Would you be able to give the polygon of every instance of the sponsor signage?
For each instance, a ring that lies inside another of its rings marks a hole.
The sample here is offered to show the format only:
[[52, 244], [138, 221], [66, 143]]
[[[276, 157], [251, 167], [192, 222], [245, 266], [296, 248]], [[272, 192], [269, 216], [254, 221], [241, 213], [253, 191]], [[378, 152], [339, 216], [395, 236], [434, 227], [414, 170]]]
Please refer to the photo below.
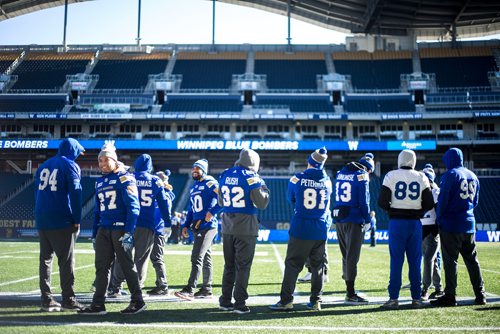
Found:
[[29, 116], [30, 119], [65, 119], [67, 118], [67, 114], [52, 113], [53, 114], [35, 113], [30, 113]]
[[474, 112], [474, 117], [480, 118], [485, 117], [500, 117], [500, 111], [490, 111], [486, 112], [486, 111], [484, 112]]
[[382, 120], [396, 120], [415, 119], [423, 119], [423, 114], [419, 113], [415, 113], [411, 112], [413, 113], [398, 113], [382, 114], [381, 117]]
[[[329, 151], [365, 151], [369, 150], [376, 151], [399, 151], [404, 149], [421, 150], [436, 150], [436, 141], [378, 141], [374, 142], [366, 141], [305, 141], [283, 140], [117, 140], [113, 141], [118, 149], [139, 150], [238, 150], [245, 148], [256, 150], [309, 151], [324, 145]], [[11, 140], [0, 140], [0, 149], [53, 149], [57, 148], [61, 140], [37, 140], [13, 139]], [[80, 142], [87, 150], [92, 149], [100, 149], [106, 140], [80, 140]]]
[[0, 113], [0, 119], [14, 119], [16, 118], [15, 113]]

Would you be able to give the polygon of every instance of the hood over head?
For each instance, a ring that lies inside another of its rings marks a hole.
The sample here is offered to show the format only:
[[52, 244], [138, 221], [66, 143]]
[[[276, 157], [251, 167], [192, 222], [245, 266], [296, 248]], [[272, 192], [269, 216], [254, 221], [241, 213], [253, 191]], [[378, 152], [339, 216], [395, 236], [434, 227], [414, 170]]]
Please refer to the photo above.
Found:
[[59, 145], [58, 154], [59, 156], [63, 156], [70, 160], [75, 161], [78, 156], [82, 154], [85, 150], [81, 144], [75, 139], [71, 138], [64, 138]]
[[463, 165], [463, 155], [462, 151], [458, 148], [450, 148], [445, 154], [443, 158], [444, 163], [447, 169], [450, 170], [457, 167], [462, 167]]
[[257, 173], [260, 167], [260, 157], [258, 153], [251, 149], [242, 149], [240, 152], [239, 158], [235, 163], [236, 166], [241, 166], [247, 169], [251, 170]]
[[414, 169], [416, 165], [416, 155], [414, 151], [412, 150], [406, 149], [402, 151], [401, 151], [398, 157], [398, 166], [399, 168], [404, 167], [409, 167], [412, 169]]
[[134, 164], [134, 168], [135, 172], [146, 172], [151, 173], [153, 169], [152, 159], [150, 155], [148, 154], [141, 154], [136, 160]]

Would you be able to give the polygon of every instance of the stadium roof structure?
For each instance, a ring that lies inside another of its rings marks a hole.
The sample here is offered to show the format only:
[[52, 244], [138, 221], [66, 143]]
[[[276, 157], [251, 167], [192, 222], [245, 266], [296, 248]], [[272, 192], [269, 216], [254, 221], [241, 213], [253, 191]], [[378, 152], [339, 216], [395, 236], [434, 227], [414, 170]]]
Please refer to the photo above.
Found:
[[[484, 36], [500, 33], [500, 1], [494, 0], [381, 0], [218, 0], [216, 1], [255, 8], [283, 15], [290, 13], [291, 17], [319, 26], [338, 31], [356, 34], [390, 35], [397, 36], [409, 36], [414, 35], [419, 39], [444, 37], [448, 35], [462, 38]], [[0, 0], [0, 21], [39, 10], [64, 5], [65, 0]], [[90, 0], [68, 0], [69, 4], [81, 2]]]

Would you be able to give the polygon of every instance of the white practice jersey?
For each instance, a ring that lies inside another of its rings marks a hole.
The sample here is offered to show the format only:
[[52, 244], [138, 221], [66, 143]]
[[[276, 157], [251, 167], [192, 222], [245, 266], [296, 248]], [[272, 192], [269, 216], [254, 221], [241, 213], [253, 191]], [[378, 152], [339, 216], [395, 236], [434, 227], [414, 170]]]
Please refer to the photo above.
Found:
[[[432, 225], [436, 224], [436, 212], [434, 207], [433, 209], [426, 212], [424, 216], [421, 220], [422, 225]], [[437, 203], [438, 198], [440, 190], [438, 186], [434, 184], [432, 187], [432, 194], [434, 199], [434, 203]]]
[[422, 210], [422, 193], [425, 189], [430, 187], [430, 183], [424, 173], [411, 169], [397, 169], [387, 173], [382, 184], [391, 190], [391, 203], [390, 207], [394, 209], [399, 209]]

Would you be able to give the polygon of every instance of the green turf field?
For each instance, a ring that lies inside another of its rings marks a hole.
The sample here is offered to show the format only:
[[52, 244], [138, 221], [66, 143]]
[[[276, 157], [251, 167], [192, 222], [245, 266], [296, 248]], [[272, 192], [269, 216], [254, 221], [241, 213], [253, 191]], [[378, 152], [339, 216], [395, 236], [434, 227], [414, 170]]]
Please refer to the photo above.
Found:
[[[295, 311], [286, 313], [274, 312], [267, 309], [268, 305], [277, 302], [282, 276], [282, 260], [285, 256], [286, 245], [259, 244], [252, 269], [249, 289], [251, 314], [239, 315], [218, 310], [217, 299], [199, 302], [182, 302], [173, 296], [152, 298], [146, 298], [148, 310], [137, 315], [122, 316], [119, 311], [128, 305], [128, 297], [107, 301], [108, 314], [104, 316], [81, 316], [74, 313], [44, 313], [39, 311], [38, 274], [38, 242], [20, 242], [2, 241], [0, 245], [0, 333], [141, 333], [158, 333], [162, 332], [189, 333], [211, 332], [218, 333], [253, 332], [354, 332], [442, 332], [455, 331], [500, 332], [500, 243], [480, 243], [477, 247], [490, 304], [483, 306], [472, 306], [473, 294], [465, 267], [460, 262], [458, 297], [464, 297], [459, 302], [459, 306], [451, 308], [434, 308], [429, 306], [423, 309], [414, 310], [404, 306], [399, 311], [383, 311], [379, 307], [387, 298], [387, 287], [389, 272], [389, 256], [386, 244], [372, 248], [363, 245], [356, 289], [366, 294], [371, 303], [364, 306], [348, 306], [343, 303], [344, 293], [344, 284], [341, 278], [341, 260], [338, 244], [329, 245], [330, 280], [325, 287], [323, 311], [315, 312], [305, 309], [310, 284], [298, 284]], [[77, 245], [76, 266], [76, 291], [80, 300], [88, 303], [91, 297], [90, 288], [94, 278], [93, 253], [91, 243], [80, 241]], [[166, 247], [166, 262], [170, 290], [175, 291], [185, 285], [190, 269], [190, 246], [170, 246]], [[222, 245], [214, 245], [214, 294], [219, 295], [223, 262]], [[54, 262], [53, 293], [60, 293], [57, 264]], [[154, 286], [154, 269], [150, 266], [145, 290]], [[409, 301], [409, 290], [402, 290], [401, 299], [403, 304]], [[403, 272], [403, 282], [408, 283], [406, 266]]]

